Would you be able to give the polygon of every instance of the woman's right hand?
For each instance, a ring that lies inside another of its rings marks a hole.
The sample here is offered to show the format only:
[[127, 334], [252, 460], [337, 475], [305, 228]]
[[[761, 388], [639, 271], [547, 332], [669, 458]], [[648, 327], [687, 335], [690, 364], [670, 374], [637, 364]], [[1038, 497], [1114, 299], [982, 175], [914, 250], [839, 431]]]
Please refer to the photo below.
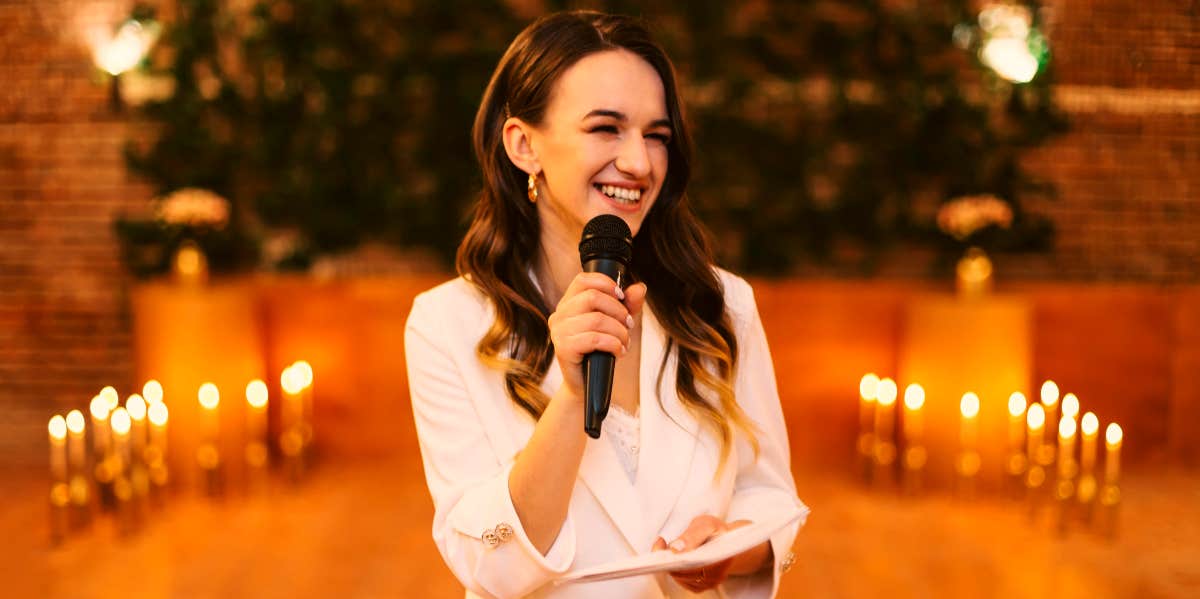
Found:
[[611, 278], [604, 274], [583, 272], [574, 278], [548, 320], [548, 324], [558, 363], [563, 375], [564, 386], [581, 400], [585, 394], [582, 367], [584, 356], [594, 351], [610, 352], [620, 360], [627, 350], [632, 329], [645, 299], [646, 287], [639, 282], [622, 291]]

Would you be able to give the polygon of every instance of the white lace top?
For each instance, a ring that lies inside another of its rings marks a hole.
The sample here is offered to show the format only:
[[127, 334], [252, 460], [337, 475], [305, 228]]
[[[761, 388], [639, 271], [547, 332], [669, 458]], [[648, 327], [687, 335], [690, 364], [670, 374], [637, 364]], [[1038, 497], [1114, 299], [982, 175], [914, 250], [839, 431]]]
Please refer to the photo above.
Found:
[[635, 481], [637, 472], [640, 447], [640, 423], [638, 414], [631, 414], [619, 407], [615, 403], [610, 405], [609, 411], [603, 423], [602, 428], [604, 435], [608, 437], [614, 448], [631, 483]]

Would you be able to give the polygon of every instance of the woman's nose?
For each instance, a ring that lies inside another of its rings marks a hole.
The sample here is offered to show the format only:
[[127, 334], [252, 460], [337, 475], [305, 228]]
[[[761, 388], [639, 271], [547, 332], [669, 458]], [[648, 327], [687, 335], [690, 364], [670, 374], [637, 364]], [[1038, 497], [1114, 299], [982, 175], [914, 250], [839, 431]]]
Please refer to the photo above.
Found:
[[628, 136], [621, 144], [616, 161], [616, 166], [618, 170], [635, 178], [642, 179], [650, 174], [651, 165], [649, 153], [646, 146], [647, 142], [641, 135], [636, 136]]

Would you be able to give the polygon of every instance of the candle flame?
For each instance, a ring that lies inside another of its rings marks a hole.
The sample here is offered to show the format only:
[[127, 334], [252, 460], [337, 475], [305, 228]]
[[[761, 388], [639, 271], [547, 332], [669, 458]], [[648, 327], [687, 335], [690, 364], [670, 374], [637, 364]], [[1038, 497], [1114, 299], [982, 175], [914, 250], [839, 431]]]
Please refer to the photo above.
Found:
[[107, 408], [110, 412], [116, 409], [119, 405], [119, 395], [113, 386], [106, 386], [101, 390], [99, 394], [106, 402]]
[[1122, 443], [1123, 437], [1123, 432], [1120, 426], [1116, 423], [1110, 423], [1106, 429], [1106, 442], [1108, 446], [1118, 446]]
[[132, 394], [126, 401], [125, 407], [131, 418], [135, 421], [142, 421], [146, 415], [146, 403], [140, 394]]
[[286, 367], [281, 375], [281, 386], [284, 392], [292, 395], [297, 394], [304, 388], [301, 379], [301, 375], [294, 366]]
[[165, 426], [168, 420], [168, 409], [165, 403], [159, 402], [151, 404], [148, 409], [148, 417], [151, 423], [156, 426]]
[[65, 439], [67, 431], [67, 426], [65, 418], [61, 415], [55, 415], [49, 420], [48, 431], [51, 438], [57, 441]]
[[1046, 380], [1041, 387], [1040, 394], [1041, 402], [1047, 407], [1055, 405], [1059, 398], [1059, 387], [1053, 380]]
[[1080, 407], [1079, 399], [1072, 393], [1067, 393], [1062, 400], [1062, 414], [1067, 417], [1074, 418], [1078, 415]]
[[1027, 411], [1027, 424], [1030, 430], [1039, 430], [1045, 425], [1045, 411], [1041, 404], [1036, 403], [1031, 405], [1030, 405]]
[[973, 392], [966, 392], [963, 396], [960, 402], [960, 412], [964, 418], [972, 419], [977, 416], [980, 408], [980, 401], [978, 396]]
[[112, 431], [118, 435], [127, 435], [130, 429], [131, 423], [129, 415], [125, 408], [119, 407], [112, 411], [111, 420]]
[[922, 408], [925, 401], [925, 391], [919, 384], [913, 383], [906, 386], [904, 397], [904, 402], [907, 409], [912, 410], [918, 410]]
[[307, 361], [301, 360], [293, 363], [293, 368], [297, 371], [299, 380], [302, 388], [311, 386], [313, 382], [313, 370], [310, 364]]
[[859, 387], [860, 397], [865, 401], [872, 402], [877, 398], [878, 386], [880, 381], [878, 376], [873, 373], [868, 373], [861, 378]]
[[85, 428], [85, 420], [81, 411], [77, 410], [72, 410], [66, 417], [65, 421], [69, 431], [74, 434], [82, 434]]
[[1074, 436], [1077, 428], [1075, 420], [1069, 416], [1065, 416], [1060, 419], [1058, 430], [1060, 438], [1064, 439], [1068, 439]]
[[95, 419], [100, 420], [105, 420], [108, 418], [110, 410], [106, 400], [99, 395], [95, 395], [92, 399], [89, 406], [90, 412]]
[[1081, 427], [1082, 433], [1086, 436], [1094, 436], [1098, 431], [1098, 419], [1095, 414], [1091, 412], [1086, 412], [1082, 418], [1081, 423]]
[[891, 378], [884, 378], [880, 380], [877, 389], [877, 399], [881, 406], [890, 406], [896, 401], [898, 390], [897, 384]]
[[1019, 391], [1011, 394], [1008, 403], [1008, 410], [1011, 416], [1015, 418], [1022, 416], [1026, 409], [1027, 401], [1025, 395]]
[[209, 382], [201, 385], [198, 392], [198, 398], [201, 406], [208, 410], [212, 410], [217, 408], [219, 404], [219, 391], [215, 384]]
[[163, 387], [159, 381], [152, 379], [144, 383], [142, 394], [145, 400], [151, 404], [158, 403], [163, 401]]
[[253, 408], [262, 408], [267, 405], [268, 399], [268, 390], [266, 384], [261, 380], [256, 379], [247, 384], [245, 393], [247, 401]]

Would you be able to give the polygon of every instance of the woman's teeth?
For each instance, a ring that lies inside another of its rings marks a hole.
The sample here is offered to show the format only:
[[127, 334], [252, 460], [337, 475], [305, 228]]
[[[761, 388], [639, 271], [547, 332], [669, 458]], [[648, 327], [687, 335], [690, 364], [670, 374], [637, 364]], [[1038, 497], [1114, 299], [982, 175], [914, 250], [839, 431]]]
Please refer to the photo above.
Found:
[[598, 190], [609, 197], [620, 202], [629, 203], [635, 203], [639, 201], [641, 196], [641, 190], [637, 189], [632, 189], [608, 185], [597, 185]]

